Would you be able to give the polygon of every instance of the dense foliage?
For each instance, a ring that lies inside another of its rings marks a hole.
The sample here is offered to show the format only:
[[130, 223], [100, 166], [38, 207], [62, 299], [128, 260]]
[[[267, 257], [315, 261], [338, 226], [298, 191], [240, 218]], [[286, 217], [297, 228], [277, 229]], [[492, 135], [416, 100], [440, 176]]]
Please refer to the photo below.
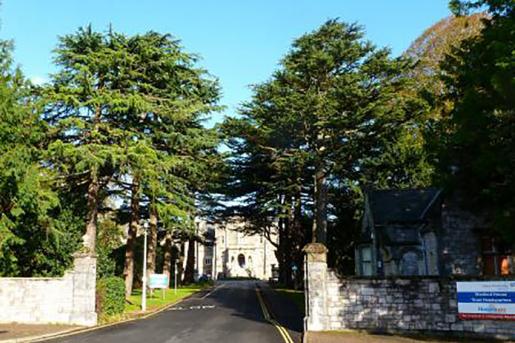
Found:
[[[37, 87], [29, 83], [11, 61], [12, 43], [0, 40], [0, 276], [58, 276], [71, 265], [73, 251], [96, 252], [104, 312], [120, 311], [120, 284], [122, 296], [128, 296], [142, 274], [134, 259], [141, 255], [141, 223], [148, 223], [148, 271], [171, 272], [172, 256], [184, 259], [177, 247], [204, 240], [193, 233], [195, 216], [235, 215], [248, 219], [245, 232], [263, 235], [276, 245], [282, 281], [291, 286], [302, 273], [302, 247], [311, 240], [329, 245], [331, 263], [347, 273], [353, 271], [353, 252], [362, 206], [363, 188], [398, 188], [438, 186], [466, 201], [462, 204], [485, 217], [493, 232], [513, 244], [515, 219], [514, 90], [515, 51], [514, 3], [510, 0], [452, 0], [449, 5], [456, 16], [444, 19], [425, 31], [400, 58], [391, 57], [389, 49], [379, 48], [366, 39], [362, 27], [332, 19], [296, 40], [268, 81], [253, 86], [252, 98], [241, 106], [237, 117], [229, 117], [216, 129], [208, 129], [202, 122], [219, 109], [220, 85], [171, 35], [150, 32], [130, 36], [112, 31], [96, 32], [90, 26], [59, 38], [54, 60], [57, 70], [47, 84]], [[193, 253], [186, 264], [185, 279], [194, 278]], [[124, 274], [125, 284], [111, 276]], [[225, 153], [217, 151], [222, 136]], [[277, 226], [278, 241], [271, 235]]]
[[0, 275], [9, 276], [45, 276], [60, 275], [71, 263], [71, 254], [77, 249], [80, 230], [77, 226], [77, 219], [73, 209], [73, 204], [62, 201], [66, 195], [56, 193], [52, 187], [55, 177], [41, 162], [45, 151], [45, 141], [46, 127], [41, 120], [32, 96], [30, 85], [24, 78], [19, 69], [12, 67], [10, 42], [2, 41], [0, 45], [0, 209]]
[[247, 231], [269, 237], [274, 224], [279, 230], [278, 257], [283, 281], [289, 284], [291, 265], [301, 265], [300, 247], [310, 240], [325, 242], [330, 246], [330, 261], [346, 273], [352, 270], [353, 243], [359, 230], [357, 223], [362, 206], [361, 191], [365, 187], [394, 188], [440, 186], [450, 193], [454, 191], [469, 201], [473, 211], [491, 220], [492, 229], [503, 233], [508, 242], [513, 231], [513, 167], [513, 50], [513, 3], [500, 1], [481, 1], [459, 3], [460, 14], [475, 8], [488, 9], [487, 13], [445, 19], [423, 33], [400, 59], [390, 58], [386, 49], [378, 49], [364, 39], [360, 27], [330, 20], [317, 30], [294, 41], [292, 49], [281, 62], [281, 68], [265, 83], [255, 86], [252, 100], [242, 105], [239, 118], [228, 118], [222, 127], [232, 154], [227, 160], [230, 170], [226, 194], [232, 201], [227, 213], [241, 215], [250, 220]]
[[415, 88], [423, 96], [440, 100], [445, 93], [446, 89], [445, 83], [440, 79], [441, 71], [441, 62], [445, 59], [447, 55], [452, 55], [464, 40], [470, 39], [479, 35], [483, 27], [483, 21], [487, 16], [483, 13], [475, 13], [471, 15], [457, 16], [452, 15], [441, 20], [423, 32], [410, 46], [405, 52], [405, 56], [409, 57], [415, 62], [414, 66], [409, 72], [411, 77], [416, 79]]
[[74, 185], [85, 185], [83, 195], [87, 200], [85, 248], [95, 250], [99, 213], [104, 204], [111, 199], [123, 200], [118, 211], [125, 212], [129, 230], [127, 239], [124, 271], [127, 297], [131, 294], [134, 271], [134, 244], [142, 218], [150, 223], [150, 270], [154, 270], [158, 225], [164, 230], [190, 230], [193, 226], [195, 193], [203, 190], [211, 175], [209, 165], [216, 158], [217, 134], [213, 131], [205, 128], [200, 124], [207, 114], [217, 109], [219, 93], [217, 82], [202, 69], [195, 67], [195, 57], [184, 52], [178, 42], [170, 36], [151, 32], [130, 37], [113, 32], [99, 33], [87, 27], [73, 34], [61, 37], [55, 59], [59, 69], [41, 93], [45, 106], [44, 119], [48, 124], [51, 137], [49, 160], [50, 168]]
[[55, 53], [56, 72], [48, 84], [33, 88], [11, 64], [9, 42], [2, 43], [1, 63], [2, 71], [1, 94], [2, 106], [1, 139], [2, 155], [1, 180], [2, 210], [0, 239], [2, 275], [53, 275], [62, 273], [71, 263], [72, 253], [79, 249], [81, 235], [84, 243], [83, 250], [97, 253], [99, 260], [99, 276], [113, 275], [116, 268], [112, 254], [124, 241], [123, 227], [128, 224], [129, 232], [125, 247], [125, 274], [127, 293], [131, 292], [134, 273], [134, 243], [142, 221], [150, 222], [149, 269], [154, 271], [158, 232], [192, 232], [196, 212], [195, 201], [207, 188], [216, 172], [211, 168], [218, 163], [218, 136], [215, 130], [204, 128], [202, 122], [212, 112], [218, 110], [219, 87], [217, 81], [204, 70], [196, 66], [197, 57], [184, 52], [178, 41], [169, 36], [153, 32], [129, 37], [112, 31], [101, 33], [85, 26], [72, 34], [61, 37]]
[[101, 278], [97, 280], [96, 289], [96, 311], [101, 316], [106, 316], [118, 314], [123, 312], [125, 304], [125, 284], [123, 279], [119, 277], [107, 277], [105, 278]]
[[466, 40], [452, 55], [448, 55], [442, 65], [446, 87], [445, 99], [453, 102], [454, 106], [446, 119], [435, 130], [435, 158], [440, 168], [440, 173], [448, 188], [461, 193], [469, 207], [489, 218], [492, 228], [510, 242], [515, 242], [515, 180], [513, 171], [515, 167], [515, 20], [514, 2], [510, 1], [478, 1], [461, 3], [461, 8], [486, 6], [489, 11], [489, 19], [484, 21], [484, 28], [479, 36]]
[[[415, 185], [428, 181], [424, 165], [414, 159], [413, 163], [407, 163], [416, 137], [408, 136], [410, 123], [426, 110], [424, 104], [409, 91], [410, 78], [405, 77], [411, 65], [409, 59], [391, 58], [387, 49], [378, 49], [370, 42], [365, 40], [363, 30], [358, 26], [330, 20], [318, 29], [295, 40], [292, 49], [281, 62], [281, 67], [268, 82], [255, 86], [252, 100], [242, 107], [240, 118], [228, 118], [223, 126], [232, 155], [228, 161], [232, 171], [228, 196], [232, 199], [239, 199], [242, 205], [232, 206], [231, 211], [254, 220], [253, 227], [266, 235], [279, 217], [279, 260], [283, 270], [289, 270], [293, 258], [297, 266], [303, 265], [299, 249], [309, 240], [327, 243], [327, 227], [333, 226], [344, 217], [336, 214], [350, 208], [351, 218], [360, 197], [360, 186], [380, 185], [384, 186]], [[341, 230], [355, 231], [352, 221]]]

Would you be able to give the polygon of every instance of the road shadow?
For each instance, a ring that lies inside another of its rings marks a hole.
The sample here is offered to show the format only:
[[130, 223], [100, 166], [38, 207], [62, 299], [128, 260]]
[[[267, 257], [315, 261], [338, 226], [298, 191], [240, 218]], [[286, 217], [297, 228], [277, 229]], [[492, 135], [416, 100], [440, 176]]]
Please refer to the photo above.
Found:
[[289, 330], [291, 335], [296, 337], [299, 343], [303, 333], [303, 321], [304, 315], [300, 310], [298, 305], [290, 298], [277, 292], [266, 284], [260, 283], [260, 288], [267, 306], [273, 317], [283, 326]]
[[292, 300], [279, 294], [272, 289], [265, 283], [261, 281], [233, 281], [222, 283], [222, 289], [213, 293], [210, 297], [215, 302], [217, 307], [222, 307], [231, 310], [231, 315], [269, 325], [271, 325], [267, 319], [263, 315], [256, 291], [256, 287], [259, 289], [263, 300], [268, 310], [273, 318], [289, 331], [290, 335], [295, 342], [300, 342], [303, 331], [303, 316], [298, 307]]

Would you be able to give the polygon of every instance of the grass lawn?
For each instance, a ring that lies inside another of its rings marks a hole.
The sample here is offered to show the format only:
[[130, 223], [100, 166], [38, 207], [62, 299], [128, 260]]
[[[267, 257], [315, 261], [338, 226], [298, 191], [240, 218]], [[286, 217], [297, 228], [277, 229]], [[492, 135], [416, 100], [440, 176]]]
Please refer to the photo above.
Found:
[[304, 291], [302, 290], [295, 290], [283, 288], [275, 288], [275, 291], [282, 295], [290, 298], [297, 306], [302, 314], [304, 314], [305, 308]]
[[[178, 288], [176, 295], [174, 289], [168, 289], [164, 290], [164, 299], [163, 296], [163, 291], [159, 289], [154, 290], [152, 296], [149, 291], [147, 294], [147, 311], [155, 309], [166, 305], [174, 302], [192, 294], [206, 287], [205, 285], [191, 285]], [[129, 299], [130, 303], [126, 302], [124, 313], [141, 311], [141, 304], [142, 294], [141, 289], [135, 289]]]
[[[171, 304], [198, 291], [211, 286], [208, 282], [201, 284], [195, 284], [181, 287], [177, 289], [177, 293], [175, 294], [174, 289], [166, 289], [164, 292], [164, 299], [163, 297], [163, 293], [161, 289], [155, 290], [152, 295], [148, 291], [147, 296], [147, 312], [144, 313], [149, 313], [164, 306]], [[135, 289], [129, 299], [130, 303], [126, 301], [125, 305], [124, 312], [120, 314], [115, 315], [99, 316], [99, 322], [101, 324], [112, 323], [123, 320], [140, 317], [144, 314], [141, 311], [141, 289]]]

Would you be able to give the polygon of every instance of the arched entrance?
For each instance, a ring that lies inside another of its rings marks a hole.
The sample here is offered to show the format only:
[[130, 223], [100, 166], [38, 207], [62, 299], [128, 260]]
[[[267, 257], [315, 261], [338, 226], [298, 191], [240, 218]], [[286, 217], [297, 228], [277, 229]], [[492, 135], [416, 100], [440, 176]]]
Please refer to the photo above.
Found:
[[240, 267], [240, 268], [245, 269], [246, 263], [245, 256], [243, 254], [239, 254], [238, 257], [238, 263]]

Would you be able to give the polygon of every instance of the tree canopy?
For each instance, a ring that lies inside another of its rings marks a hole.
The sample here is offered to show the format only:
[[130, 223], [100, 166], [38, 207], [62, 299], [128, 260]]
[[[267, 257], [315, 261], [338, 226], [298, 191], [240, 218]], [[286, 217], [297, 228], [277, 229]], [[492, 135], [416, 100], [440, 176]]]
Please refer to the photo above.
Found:
[[[443, 19], [425, 31], [401, 57], [393, 57], [387, 48], [378, 47], [366, 39], [363, 27], [334, 19], [295, 39], [269, 80], [252, 86], [252, 97], [240, 106], [237, 117], [228, 117], [217, 128], [207, 128], [204, 122], [214, 112], [221, 111], [219, 81], [198, 65], [198, 56], [187, 52], [175, 37], [153, 31], [128, 36], [110, 29], [101, 33], [88, 26], [59, 38], [54, 54], [56, 72], [44, 86], [31, 85], [11, 60], [12, 42], [0, 41], [0, 276], [59, 275], [70, 265], [74, 251], [98, 252], [101, 275], [124, 272], [127, 294], [131, 294], [140, 223], [149, 222], [149, 271], [156, 271], [157, 250], [163, 249], [163, 271], [170, 273], [173, 243], [191, 244], [200, 238], [194, 235], [194, 217], [215, 218], [219, 214], [247, 219], [246, 233], [263, 235], [276, 246], [282, 282], [292, 286], [291, 266], [303, 267], [302, 247], [310, 241], [329, 244], [331, 261], [346, 271], [352, 269], [353, 248], [362, 207], [362, 190], [368, 188], [417, 188], [437, 185], [460, 196], [464, 205], [488, 219], [493, 233], [511, 243], [515, 242], [514, 117], [515, 24], [513, 0], [452, 0], [448, 3], [455, 16]], [[113, 249], [122, 250], [117, 265], [113, 264]], [[193, 277], [193, 263], [188, 261], [187, 275]], [[165, 239], [164, 247], [159, 249], [158, 240]], [[120, 235], [127, 239], [120, 247]]]
[[[11, 66], [8, 42], [3, 43], [1, 56], [2, 136], [2, 226], [3, 263], [27, 268], [26, 274], [59, 274], [70, 264], [71, 254], [79, 248], [78, 239], [82, 230], [85, 251], [95, 251], [98, 221], [102, 220], [104, 227], [122, 226], [129, 222], [130, 233], [137, 235], [141, 221], [151, 221], [153, 230], [189, 231], [193, 229], [197, 197], [206, 190], [216, 174], [211, 168], [218, 163], [218, 135], [215, 130], [205, 128], [203, 122], [211, 112], [220, 110], [218, 81], [203, 69], [196, 66], [197, 56], [184, 52], [179, 42], [170, 35], [153, 32], [131, 36], [109, 31], [101, 34], [89, 26], [61, 37], [54, 52], [57, 71], [48, 83], [40, 87], [30, 87], [19, 71]], [[46, 271], [29, 263], [30, 254], [24, 249], [45, 250], [52, 259], [50, 246], [61, 243], [62, 256], [54, 257], [56, 263]], [[28, 242], [23, 238], [36, 233], [51, 237]], [[6, 275], [22, 273], [5, 267]], [[55, 268], [63, 258], [67, 261], [62, 267]], [[126, 248], [131, 251], [130, 234]], [[104, 231], [101, 237], [111, 237]], [[104, 259], [106, 249], [101, 248]], [[106, 247], [113, 249], [108, 241]]]
[[492, 228], [510, 241], [514, 242], [513, 227], [515, 220], [515, 205], [514, 201], [515, 187], [513, 172], [515, 158], [514, 151], [515, 63], [513, 52], [515, 48], [515, 17], [513, 1], [478, 1], [476, 2], [463, 2], [462, 5], [470, 7], [487, 6], [490, 18], [484, 21], [484, 28], [478, 36], [464, 41], [452, 55], [448, 55], [442, 65], [447, 90], [446, 97], [455, 104], [446, 121], [442, 125], [437, 140], [436, 158], [439, 163], [441, 174], [447, 182], [448, 187], [462, 193], [470, 206], [491, 219]]
[[72, 204], [61, 201], [62, 197], [52, 189], [56, 176], [41, 163], [46, 144], [46, 127], [41, 119], [31, 91], [31, 86], [18, 68], [13, 67], [11, 56], [12, 43], [5, 41], [0, 41], [0, 214], [0, 275], [9, 276], [44, 276], [62, 273], [70, 265], [72, 253], [77, 249], [78, 237], [77, 219], [72, 209]]
[[[425, 167], [419, 163], [400, 163], [391, 155], [410, 154], [412, 137], [408, 138], [406, 131], [412, 120], [425, 111], [424, 103], [408, 91], [411, 79], [404, 77], [411, 65], [409, 60], [402, 58], [391, 58], [388, 50], [378, 48], [364, 38], [362, 27], [330, 19], [318, 29], [295, 40], [289, 53], [282, 59], [280, 67], [267, 82], [255, 86], [252, 100], [242, 106], [239, 118], [228, 118], [222, 127], [228, 138], [227, 143], [234, 154], [227, 160], [232, 170], [229, 190], [231, 199], [241, 199], [241, 204], [232, 207], [234, 212], [255, 220], [255, 227], [267, 233], [266, 229], [276, 224], [284, 236], [283, 241], [293, 242], [297, 249], [308, 239], [326, 243], [328, 222], [335, 222], [336, 206], [346, 206], [335, 199], [341, 198], [350, 199], [344, 195], [351, 193], [349, 207], [355, 206], [361, 187], [376, 185], [388, 186], [419, 183]], [[311, 232], [301, 232], [309, 217], [312, 224]], [[399, 152], [402, 145], [405, 152]]]

